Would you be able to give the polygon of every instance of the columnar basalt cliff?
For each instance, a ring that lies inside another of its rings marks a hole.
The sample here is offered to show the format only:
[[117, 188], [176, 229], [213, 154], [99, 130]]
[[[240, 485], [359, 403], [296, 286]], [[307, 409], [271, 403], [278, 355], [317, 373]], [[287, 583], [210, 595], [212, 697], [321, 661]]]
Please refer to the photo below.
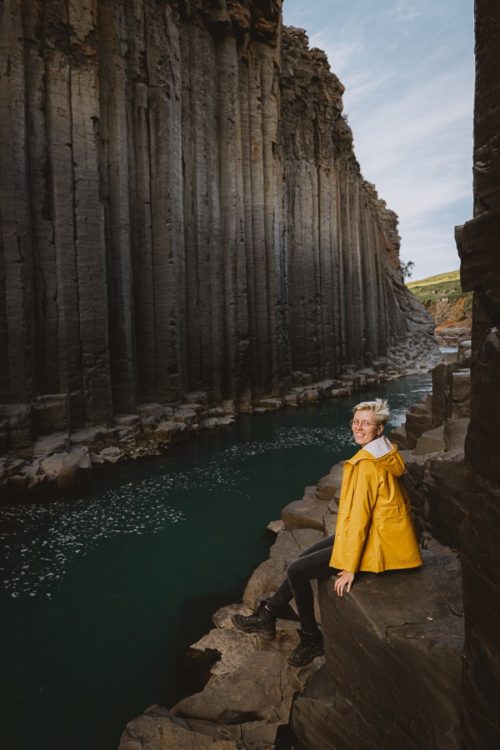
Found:
[[498, 594], [500, 586], [500, 440], [498, 428], [500, 421], [500, 263], [499, 247], [500, 227], [500, 73], [498, 62], [500, 51], [500, 5], [493, 0], [476, 0], [476, 79], [474, 133], [474, 217], [462, 227], [457, 228], [457, 243], [461, 260], [461, 279], [464, 290], [474, 291], [472, 336], [471, 397], [471, 419], [465, 446], [467, 511], [461, 530], [461, 552], [464, 575], [464, 607], [466, 619], [466, 641], [463, 680], [463, 721], [464, 747], [476, 750], [498, 746], [500, 742], [500, 717], [498, 711], [500, 687], [500, 602]]
[[195, 390], [207, 391], [211, 403], [232, 399], [237, 409], [248, 409], [257, 397], [285, 392], [294, 371], [303, 370], [318, 378], [338, 374], [346, 364], [362, 366], [383, 355], [408, 333], [429, 335], [433, 325], [404, 289], [398, 266], [397, 220], [362, 177], [352, 150], [351, 132], [342, 116], [342, 87], [319, 50], [309, 50], [304, 32], [281, 26], [281, 0], [93, 0], [89, 2], [6, 0], [1, 5], [1, 72], [0, 109], [2, 190], [0, 194], [0, 405], [0, 444], [4, 449], [28, 446], [36, 435], [106, 422], [144, 402], [172, 402]]

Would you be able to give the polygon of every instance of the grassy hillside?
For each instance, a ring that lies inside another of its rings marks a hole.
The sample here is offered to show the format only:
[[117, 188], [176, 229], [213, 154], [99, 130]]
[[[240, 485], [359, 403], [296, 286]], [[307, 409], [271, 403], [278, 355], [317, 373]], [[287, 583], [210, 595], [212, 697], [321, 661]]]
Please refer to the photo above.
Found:
[[459, 271], [453, 271], [414, 281], [407, 282], [407, 286], [410, 290], [425, 307], [433, 318], [436, 325], [435, 334], [439, 343], [443, 345], [456, 344], [460, 341], [470, 337], [472, 306], [472, 293], [462, 291], [460, 284]]
[[454, 302], [464, 297], [465, 307], [467, 312], [471, 311], [472, 298], [472, 294], [463, 292], [460, 285], [460, 279], [459, 270], [433, 276], [420, 280], [407, 282], [408, 287], [421, 303], [428, 307], [430, 303], [441, 301], [442, 302]]

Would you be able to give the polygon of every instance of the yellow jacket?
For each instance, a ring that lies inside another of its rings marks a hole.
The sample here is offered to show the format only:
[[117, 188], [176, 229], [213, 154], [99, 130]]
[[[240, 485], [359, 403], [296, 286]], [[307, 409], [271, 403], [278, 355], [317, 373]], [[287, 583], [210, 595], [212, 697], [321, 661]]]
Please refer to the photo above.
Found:
[[405, 465], [396, 445], [392, 445], [392, 450], [378, 458], [365, 449], [361, 449], [345, 463], [344, 467], [336, 531], [330, 566], [351, 572], [363, 571], [380, 572], [391, 569], [404, 569], [421, 566], [422, 560], [410, 512], [410, 505], [406, 491], [398, 479], [405, 473]]

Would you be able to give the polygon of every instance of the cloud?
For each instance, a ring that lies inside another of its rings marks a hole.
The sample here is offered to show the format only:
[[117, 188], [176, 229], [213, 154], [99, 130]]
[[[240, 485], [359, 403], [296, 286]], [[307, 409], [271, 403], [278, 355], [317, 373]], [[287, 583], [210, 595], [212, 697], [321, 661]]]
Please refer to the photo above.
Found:
[[[468, 0], [395, 0], [382, 6], [372, 0], [359, 0], [355, 5], [333, 0], [309, 0], [307, 6], [311, 21], [307, 28], [311, 45], [324, 50], [335, 73], [345, 86], [344, 107], [353, 131], [355, 152], [365, 178], [375, 184], [381, 197], [399, 214], [402, 239], [402, 256], [415, 262], [415, 278], [459, 266], [453, 236], [453, 225], [467, 220], [472, 214], [472, 178], [473, 46], [472, 13]], [[291, 11], [305, 6], [296, 0], [287, 0]]]
[[422, 6], [422, 2], [417, 2], [414, 0], [398, 0], [392, 10], [392, 12], [399, 21], [405, 22], [411, 22], [421, 15], [423, 11]]

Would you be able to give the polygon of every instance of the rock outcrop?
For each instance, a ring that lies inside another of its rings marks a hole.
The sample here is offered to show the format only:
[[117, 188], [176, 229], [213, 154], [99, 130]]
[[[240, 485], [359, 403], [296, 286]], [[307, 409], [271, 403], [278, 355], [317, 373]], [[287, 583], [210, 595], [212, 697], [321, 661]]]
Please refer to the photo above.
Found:
[[476, 74], [474, 132], [474, 217], [457, 230], [457, 243], [461, 260], [461, 279], [464, 290], [474, 292], [472, 338], [471, 393], [471, 419], [465, 446], [465, 488], [467, 495], [467, 514], [461, 527], [460, 548], [464, 574], [464, 607], [467, 626], [463, 680], [462, 707], [464, 746], [476, 750], [498, 746], [500, 742], [500, 719], [498, 708], [500, 689], [500, 555], [500, 435], [497, 427], [500, 422], [500, 259], [497, 240], [500, 235], [500, 128], [498, 114], [500, 107], [500, 70], [498, 64], [500, 49], [500, 5], [492, 0], [477, 0], [475, 21], [476, 43]]
[[230, 399], [238, 410], [248, 410], [254, 400], [287, 392], [293, 371], [309, 372], [314, 381], [338, 375], [347, 364], [358, 369], [391, 352], [406, 337], [415, 336], [414, 359], [428, 347], [432, 322], [407, 293], [399, 270], [397, 220], [362, 177], [352, 150], [352, 134], [342, 114], [342, 85], [330, 71], [324, 53], [308, 49], [305, 32], [281, 27], [281, 0], [133, 0], [129, 3], [7, 0], [1, 6], [0, 110], [2, 191], [0, 195], [0, 417], [0, 450], [29, 447], [39, 435], [108, 423], [117, 414], [135, 414], [139, 404], [177, 402], [189, 391], [205, 390], [211, 406]]
[[391, 573], [380, 576], [368, 575], [359, 579], [349, 596], [340, 599], [334, 594], [331, 581], [320, 582], [320, 603], [327, 664], [311, 677], [305, 689], [294, 701], [291, 720], [295, 733], [307, 749], [330, 748], [337, 750], [369, 750], [375, 747], [454, 750], [459, 746], [460, 729], [459, 712], [460, 699], [459, 690], [463, 643], [463, 620], [459, 561], [448, 549], [433, 545], [433, 550], [424, 551], [424, 566], [421, 571]]
[[443, 346], [457, 346], [459, 342], [470, 338], [472, 321], [472, 293], [462, 291], [459, 271], [455, 271], [437, 275], [418, 281], [407, 282], [407, 286], [410, 290], [424, 306], [432, 317], [436, 325], [434, 334], [439, 344]]

